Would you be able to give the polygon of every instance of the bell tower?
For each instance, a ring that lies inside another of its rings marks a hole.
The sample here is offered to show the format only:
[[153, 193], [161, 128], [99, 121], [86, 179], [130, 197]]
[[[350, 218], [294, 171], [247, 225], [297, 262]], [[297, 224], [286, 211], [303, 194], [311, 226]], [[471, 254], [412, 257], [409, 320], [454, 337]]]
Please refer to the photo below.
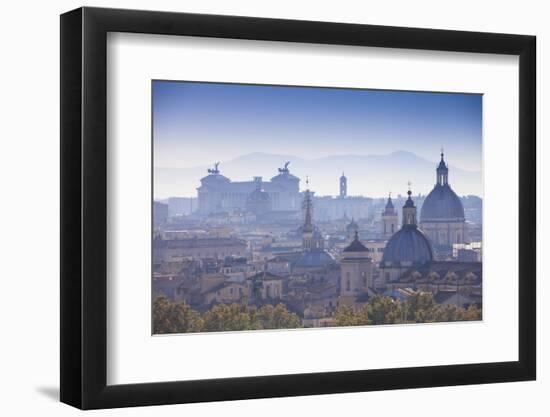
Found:
[[397, 231], [398, 227], [398, 216], [397, 211], [394, 206], [391, 197], [391, 193], [390, 191], [387, 201], [386, 205], [383, 211], [381, 216], [382, 222], [382, 227], [381, 234], [384, 239], [388, 239]]
[[340, 198], [345, 198], [347, 195], [347, 179], [343, 172], [341, 178], [340, 176], [339, 185], [339, 194]]

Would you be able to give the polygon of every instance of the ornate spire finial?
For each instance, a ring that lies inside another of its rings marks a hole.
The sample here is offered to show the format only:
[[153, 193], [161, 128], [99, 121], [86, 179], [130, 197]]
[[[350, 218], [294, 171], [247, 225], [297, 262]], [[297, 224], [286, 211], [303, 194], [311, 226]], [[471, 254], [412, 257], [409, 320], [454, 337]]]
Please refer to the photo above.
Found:
[[441, 158], [443, 161], [444, 155], [444, 149], [442, 146], [440, 150], [441, 152]]
[[393, 192], [389, 191], [388, 196], [389, 199], [391, 199], [391, 195], [392, 193]]
[[410, 196], [412, 194], [411, 187], [412, 183], [410, 180], [407, 182], [408, 188], [407, 194]]
[[310, 186], [309, 185], [309, 177], [310, 176], [306, 175], [306, 187]]

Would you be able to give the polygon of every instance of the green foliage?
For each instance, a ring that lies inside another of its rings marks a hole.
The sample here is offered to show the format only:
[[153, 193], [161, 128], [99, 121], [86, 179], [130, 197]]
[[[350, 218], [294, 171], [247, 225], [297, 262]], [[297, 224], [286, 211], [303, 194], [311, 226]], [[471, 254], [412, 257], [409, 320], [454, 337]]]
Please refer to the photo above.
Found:
[[462, 320], [467, 321], [477, 321], [482, 320], [482, 310], [478, 308], [478, 307], [474, 305], [470, 305], [463, 313], [462, 318]]
[[482, 310], [472, 304], [466, 309], [453, 305], [438, 305], [431, 293], [418, 292], [410, 296], [403, 302], [394, 300], [390, 297], [376, 295], [367, 303], [361, 307], [355, 309], [348, 306], [342, 306], [337, 309], [335, 316], [336, 326], [353, 326], [370, 324], [375, 325], [387, 324], [410, 323], [448, 322], [459, 321], [469, 321], [482, 320]]
[[389, 297], [381, 296], [376, 296], [367, 304], [369, 307], [370, 317], [373, 325], [389, 324], [403, 323], [403, 305], [398, 301], [396, 301]]
[[338, 308], [335, 314], [336, 326], [349, 326], [368, 325], [372, 323], [369, 317], [369, 311], [368, 304], [359, 309], [355, 310], [349, 306], [342, 306]]
[[300, 319], [296, 314], [291, 312], [282, 304], [279, 304], [275, 307], [266, 304], [256, 311], [252, 313], [260, 325], [260, 329], [284, 329], [301, 327], [301, 323]]
[[162, 296], [155, 299], [153, 303], [153, 334], [178, 333], [183, 333], [200, 331], [202, 327], [202, 320], [199, 313], [184, 303], [171, 303], [166, 297]]
[[176, 303], [170, 302], [166, 297], [160, 296], [153, 301], [153, 334], [229, 331], [271, 329], [296, 328], [302, 327], [300, 319], [296, 314], [291, 312], [282, 304], [275, 306], [265, 305], [258, 309], [244, 304], [217, 304], [202, 315], [182, 302]]
[[249, 309], [246, 305], [238, 304], [217, 304], [204, 314], [203, 317], [204, 322], [202, 330], [210, 332], [215, 331], [227, 331], [248, 330], [257, 328], [255, 324], [251, 319], [251, 315], [249, 313]]
[[404, 304], [406, 322], [420, 323], [435, 322], [438, 315], [438, 309], [440, 308], [436, 303], [432, 294], [423, 292], [418, 292], [409, 296]]
[[[272, 305], [264, 305], [259, 308], [242, 304], [217, 304], [201, 315], [183, 302], [172, 302], [162, 295], [153, 301], [153, 330], [154, 334], [175, 333], [204, 332], [302, 328], [301, 320], [296, 314], [289, 311], [284, 304]], [[343, 306], [339, 307], [335, 313], [334, 318], [337, 326], [351, 326], [408, 323], [446, 322], [461, 321], [473, 321], [482, 319], [482, 311], [473, 304], [466, 309], [453, 305], [442, 306], [436, 303], [431, 293], [418, 292], [408, 297], [406, 301], [401, 302], [385, 296], [374, 296], [369, 302], [358, 308]]]

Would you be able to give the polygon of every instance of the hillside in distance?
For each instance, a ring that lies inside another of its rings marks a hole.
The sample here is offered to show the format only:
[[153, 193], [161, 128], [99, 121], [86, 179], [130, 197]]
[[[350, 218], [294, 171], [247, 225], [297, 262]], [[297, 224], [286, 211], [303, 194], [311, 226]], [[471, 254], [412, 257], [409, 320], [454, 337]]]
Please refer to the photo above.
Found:
[[[426, 194], [433, 188], [435, 181], [435, 169], [438, 162], [428, 160], [406, 151], [397, 151], [386, 155], [354, 155], [350, 154], [329, 156], [315, 159], [306, 159], [290, 155], [261, 153], [251, 153], [226, 161], [221, 158], [214, 162], [220, 161], [219, 167], [221, 174], [236, 182], [250, 180], [255, 176], [261, 176], [265, 182], [279, 173], [277, 168], [282, 167], [286, 161], [290, 161], [289, 169], [292, 174], [301, 178], [300, 189], [304, 190], [306, 174], [310, 180], [310, 189], [318, 195], [339, 195], [339, 178], [344, 172], [348, 180], [348, 195], [357, 196], [381, 197], [386, 195], [391, 191], [394, 195], [406, 193], [409, 180], [414, 194]], [[163, 198], [171, 196], [196, 196], [196, 189], [200, 184], [200, 179], [207, 175], [207, 169], [212, 166], [195, 166], [197, 167], [179, 168], [154, 167], [154, 198]], [[467, 171], [455, 167], [449, 163], [449, 181], [458, 196], [474, 194], [482, 197], [482, 176], [480, 171]]]

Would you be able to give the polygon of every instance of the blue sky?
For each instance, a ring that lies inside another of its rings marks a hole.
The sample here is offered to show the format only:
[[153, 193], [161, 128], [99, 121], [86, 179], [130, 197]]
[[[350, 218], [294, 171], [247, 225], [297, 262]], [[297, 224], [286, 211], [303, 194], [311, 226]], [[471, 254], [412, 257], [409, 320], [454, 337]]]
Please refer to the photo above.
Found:
[[261, 152], [293, 155], [308, 159], [332, 155], [358, 154], [362, 155], [385, 154], [398, 150], [410, 151], [435, 162], [439, 155], [439, 149], [443, 147], [455, 166], [468, 170], [481, 170], [482, 116], [482, 95], [326, 88], [265, 86], [236, 84], [153, 81], [153, 107], [155, 167], [190, 167], [211, 164], [214, 160], [226, 161], [251, 152]]

